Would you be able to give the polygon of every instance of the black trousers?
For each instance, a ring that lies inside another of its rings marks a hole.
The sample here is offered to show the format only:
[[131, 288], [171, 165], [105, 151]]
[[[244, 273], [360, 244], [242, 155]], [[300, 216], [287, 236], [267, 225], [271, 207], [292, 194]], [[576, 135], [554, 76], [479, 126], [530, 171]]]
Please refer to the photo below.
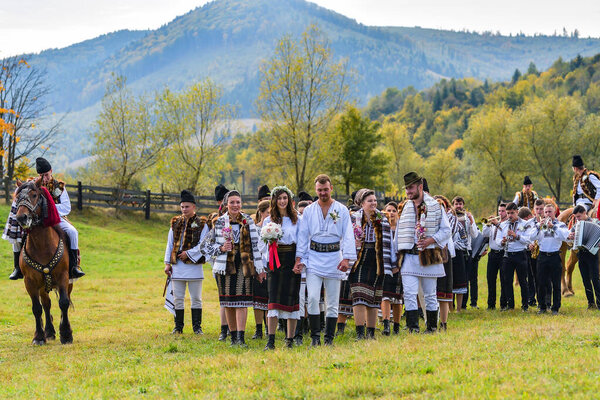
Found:
[[536, 260], [537, 263], [538, 299], [545, 299], [542, 301], [538, 301], [540, 310], [546, 310], [547, 307], [548, 283], [550, 283], [552, 290], [552, 303], [551, 307], [552, 311], [558, 311], [561, 306], [561, 280], [562, 266], [559, 252], [551, 253], [545, 253], [541, 252]]
[[503, 258], [502, 268], [504, 276], [506, 299], [507, 297], [507, 307], [513, 310], [515, 306], [514, 291], [512, 281], [515, 270], [516, 271], [521, 291], [522, 308], [527, 309], [528, 307], [528, 301], [529, 295], [528, 295], [527, 272], [528, 265], [526, 252], [524, 251], [507, 253], [507, 256]]
[[528, 304], [532, 306], [536, 305], [537, 281], [537, 274], [536, 269], [537, 271], [537, 266], [536, 259], [531, 258], [531, 253], [528, 249], [526, 252], [527, 253], [528, 267], [527, 271], [528, 291], [529, 293]]
[[594, 255], [585, 249], [581, 247], [578, 253], [580, 271], [585, 289], [585, 291], [589, 306], [595, 305], [600, 309], [600, 285], [599, 258], [598, 254]]
[[505, 290], [504, 274], [502, 270], [503, 252], [490, 249], [488, 254], [487, 269], [488, 297], [488, 308], [495, 308], [496, 304], [496, 283], [499, 272], [500, 274], [500, 307], [503, 308], [507, 306]]
[[467, 277], [468, 281], [467, 282], [467, 294], [463, 296], [463, 302], [462, 307], [466, 309], [469, 295], [471, 300], [470, 303], [471, 307], [476, 307], [478, 299], [478, 269], [479, 257], [474, 260], [471, 256], [469, 251], [465, 260]]

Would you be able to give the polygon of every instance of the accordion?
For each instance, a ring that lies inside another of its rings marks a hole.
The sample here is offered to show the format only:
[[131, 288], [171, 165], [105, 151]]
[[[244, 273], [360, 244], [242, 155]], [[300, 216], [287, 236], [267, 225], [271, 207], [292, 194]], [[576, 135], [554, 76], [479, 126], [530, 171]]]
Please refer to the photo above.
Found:
[[586, 249], [591, 253], [595, 255], [599, 251], [598, 247], [600, 240], [600, 226], [594, 222], [588, 221], [579, 221], [575, 227], [575, 233], [573, 241], [573, 249], [578, 249], [576, 248], [582, 247]]

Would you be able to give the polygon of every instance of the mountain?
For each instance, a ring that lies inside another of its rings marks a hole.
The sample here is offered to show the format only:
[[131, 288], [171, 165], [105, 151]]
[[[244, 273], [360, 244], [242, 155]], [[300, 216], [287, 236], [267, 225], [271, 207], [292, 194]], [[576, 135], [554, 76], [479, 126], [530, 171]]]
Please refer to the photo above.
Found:
[[150, 93], [167, 85], [176, 90], [208, 76], [224, 87], [226, 99], [239, 105], [239, 117], [254, 117], [254, 101], [258, 94], [260, 62], [271, 55], [279, 39], [285, 34], [299, 35], [311, 24], [317, 24], [329, 38], [336, 57], [345, 57], [356, 74], [352, 93], [361, 105], [365, 105], [369, 99], [389, 87], [402, 88], [411, 85], [419, 89], [428, 87], [443, 78], [475, 77], [481, 79], [501, 80], [509, 78], [517, 67], [524, 71], [532, 61], [543, 70], [559, 57], [570, 59], [578, 54], [589, 55], [600, 52], [600, 40], [542, 36], [505, 36], [415, 28], [365, 26], [334, 12], [302, 0], [216, 0], [192, 11], [153, 31], [121, 31], [104, 35], [63, 49], [51, 49], [30, 57], [30, 64], [47, 67], [49, 83], [56, 89], [48, 99], [51, 109], [58, 116], [66, 115], [64, 125], [67, 135], [56, 149], [64, 161], [82, 158], [88, 148], [90, 125], [97, 113], [107, 80], [115, 72], [125, 75], [133, 91]]

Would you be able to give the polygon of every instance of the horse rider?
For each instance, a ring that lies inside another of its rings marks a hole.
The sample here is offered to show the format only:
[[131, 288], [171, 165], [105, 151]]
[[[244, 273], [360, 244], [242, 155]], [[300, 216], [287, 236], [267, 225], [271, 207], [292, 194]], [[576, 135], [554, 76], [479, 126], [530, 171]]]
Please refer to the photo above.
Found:
[[[70, 243], [69, 254], [69, 278], [80, 278], [85, 275], [80, 266], [80, 254], [78, 244], [78, 232], [70, 222], [65, 218], [71, 212], [71, 202], [67, 191], [65, 188], [65, 183], [54, 178], [52, 174], [52, 168], [50, 163], [45, 159], [41, 157], [36, 159], [36, 170], [42, 182], [42, 186], [46, 187], [51, 195], [56, 205], [57, 210], [61, 219], [59, 226], [67, 235]], [[3, 238], [13, 242], [14, 260], [14, 270], [8, 279], [15, 280], [23, 278], [19, 265], [19, 256], [22, 244], [18, 243], [16, 247], [15, 242], [7, 237], [7, 230], [10, 230], [10, 215], [7, 224]]]

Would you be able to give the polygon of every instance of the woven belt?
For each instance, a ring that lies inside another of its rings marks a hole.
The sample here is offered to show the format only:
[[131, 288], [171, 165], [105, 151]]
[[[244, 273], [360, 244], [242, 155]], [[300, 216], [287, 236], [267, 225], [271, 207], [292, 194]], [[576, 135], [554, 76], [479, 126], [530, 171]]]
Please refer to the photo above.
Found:
[[559, 255], [560, 252], [559, 251], [551, 252], [545, 252], [541, 251], [540, 250], [539, 255], [543, 255], [547, 257], [551, 257], [554, 256]]
[[375, 243], [373, 242], [367, 242], [362, 244], [362, 248], [367, 249], [374, 249], [375, 247]]
[[283, 252], [291, 252], [296, 250], [296, 244], [278, 244], [277, 247], [278, 251]]
[[402, 251], [404, 254], [419, 255], [419, 251], [416, 245], [412, 248], [408, 250], [402, 250]]
[[331, 243], [327, 243], [327, 244], [315, 242], [311, 240], [310, 247], [311, 250], [318, 252], [335, 252], [340, 250], [340, 242]]

